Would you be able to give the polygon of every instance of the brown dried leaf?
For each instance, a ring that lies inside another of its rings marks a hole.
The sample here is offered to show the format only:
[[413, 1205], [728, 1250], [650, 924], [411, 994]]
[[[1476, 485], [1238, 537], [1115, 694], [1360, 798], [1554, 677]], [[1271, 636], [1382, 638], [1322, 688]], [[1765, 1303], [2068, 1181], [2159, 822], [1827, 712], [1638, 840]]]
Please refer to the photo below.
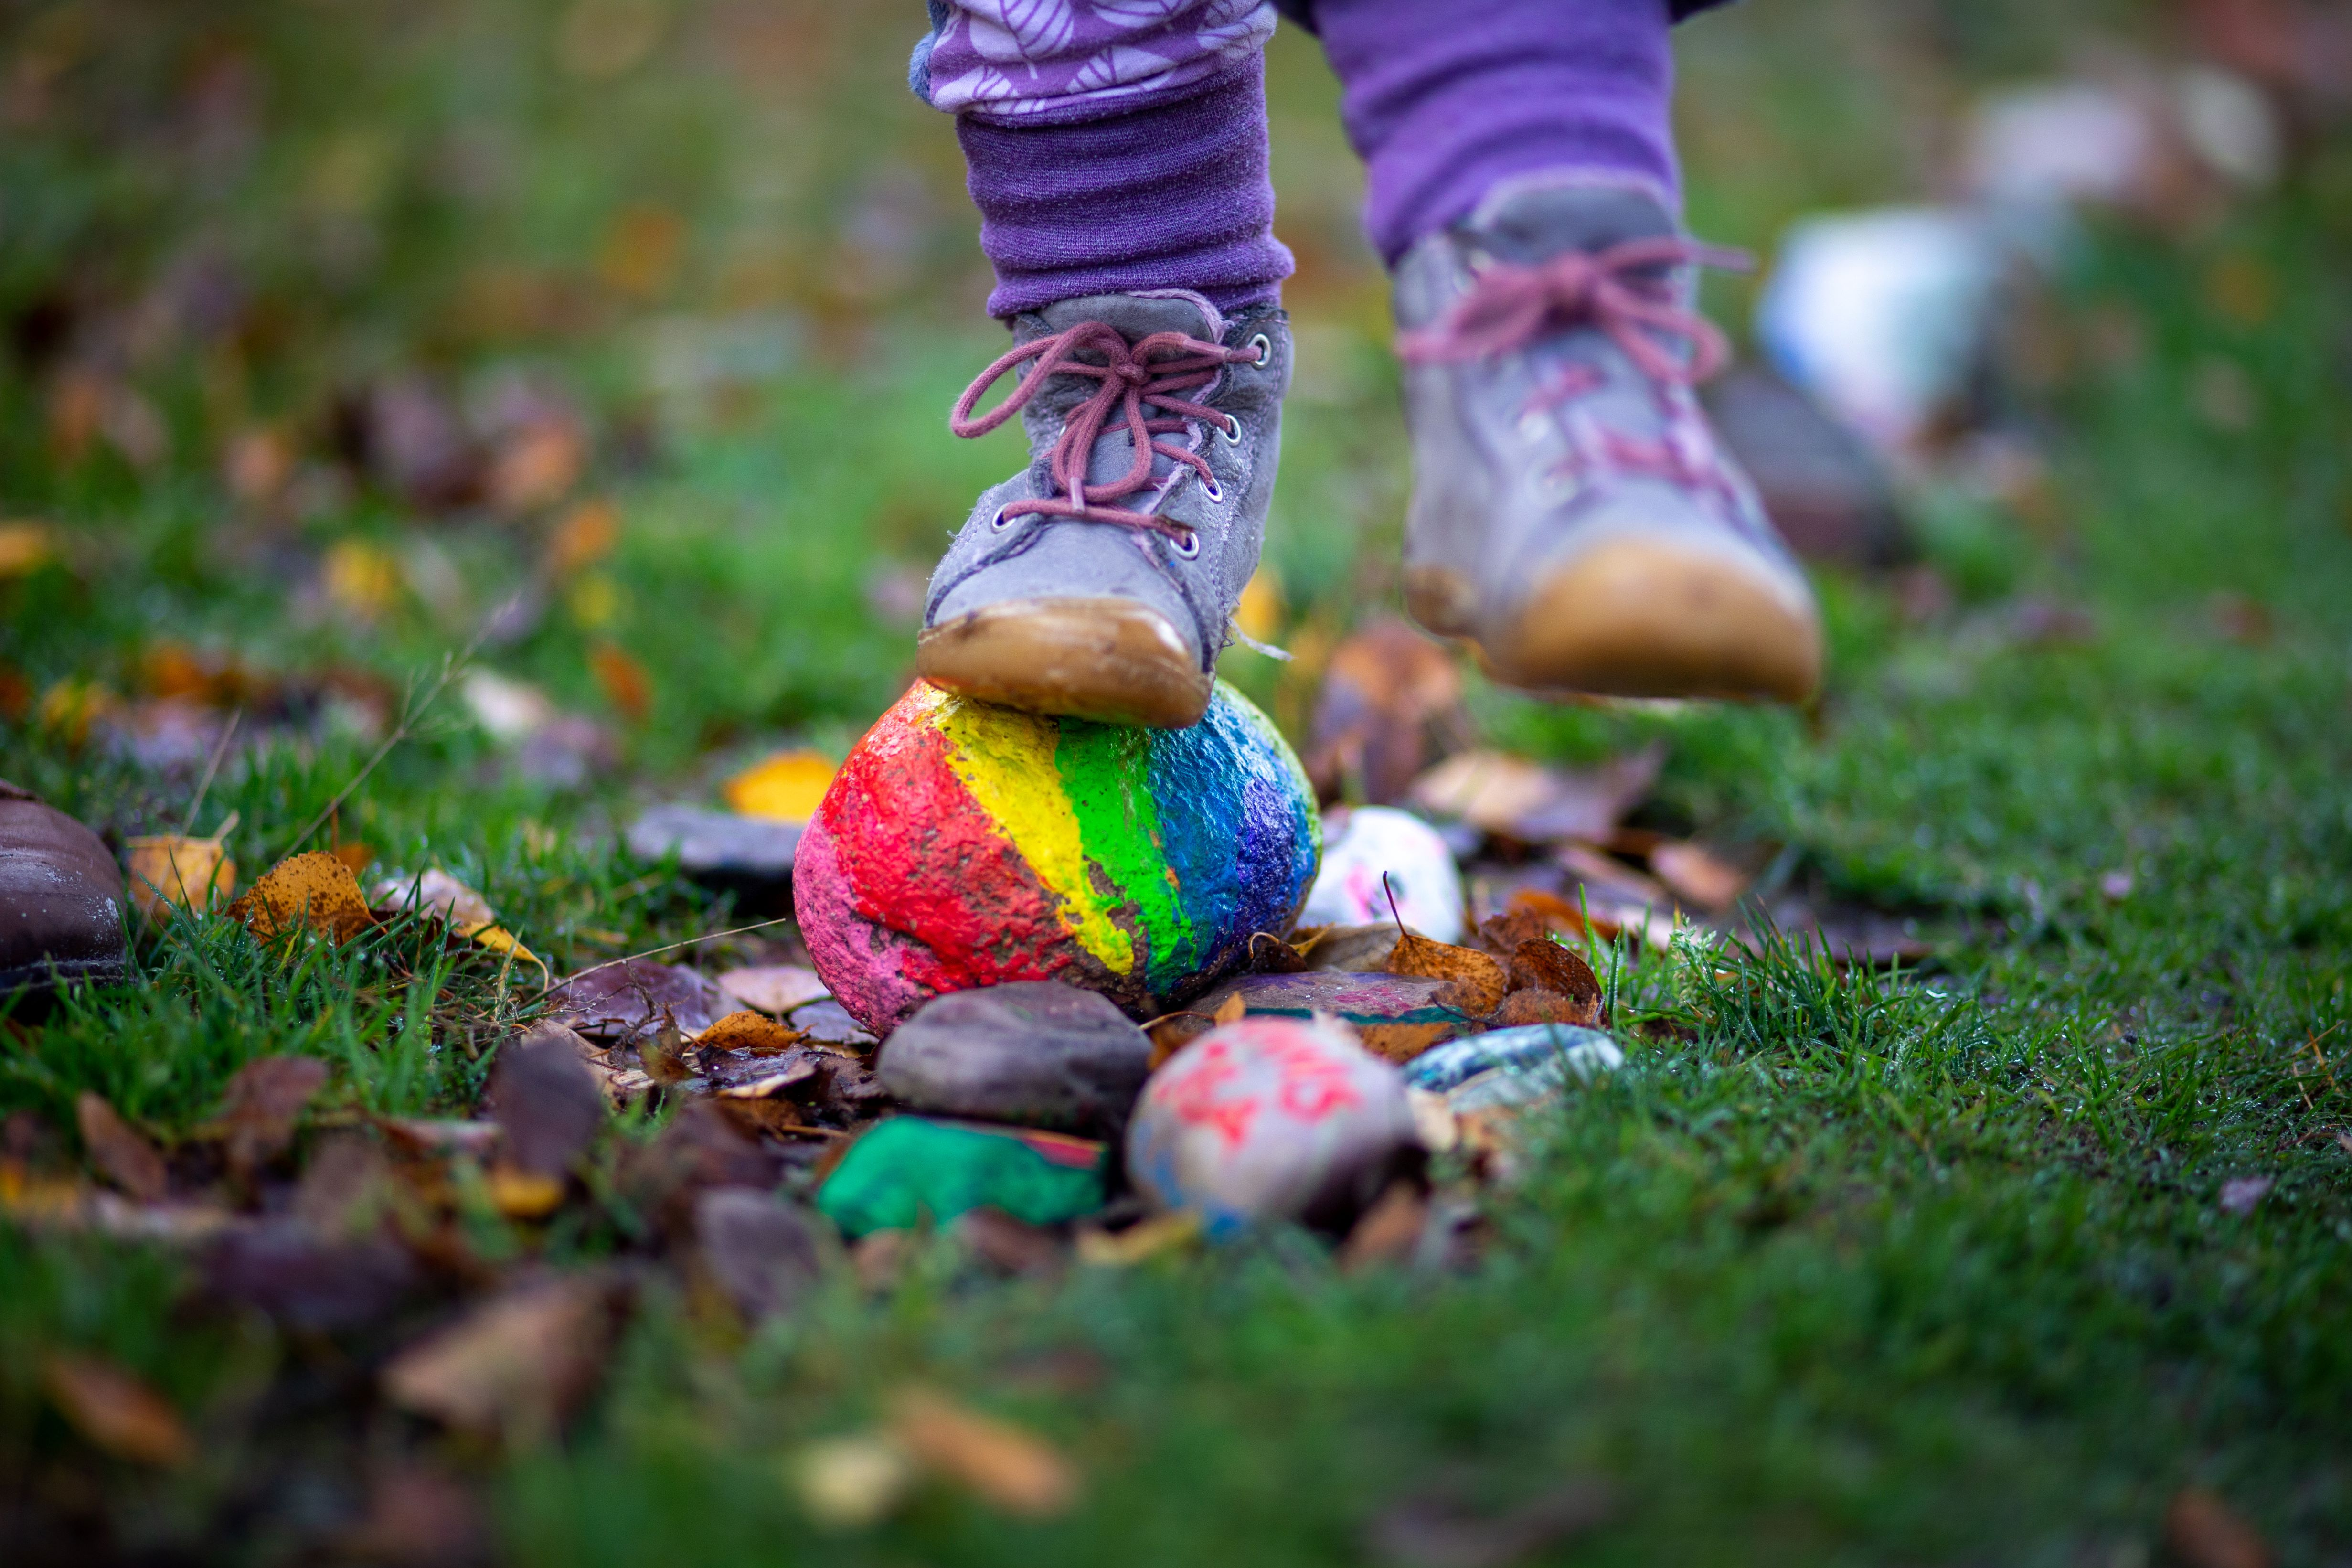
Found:
[[1055, 1231], [1026, 1223], [991, 1206], [968, 1211], [955, 1221], [951, 1231], [977, 1258], [1001, 1272], [1015, 1277], [1049, 1278], [1061, 1274], [1068, 1264], [1068, 1247]]
[[1373, 623], [1343, 640], [1332, 653], [1317, 703], [1305, 765], [1319, 794], [1329, 799], [1348, 793], [1352, 783], [1369, 804], [1391, 804], [1402, 798], [1433, 753], [1431, 729], [1455, 717], [1461, 700], [1460, 673], [1446, 650], [1396, 618]]
[[1529, 987], [1509, 993], [1489, 1019], [1495, 1029], [1512, 1028], [1542, 1024], [1558, 1024], [1591, 1028], [1600, 1028], [1601, 1011], [1597, 1002], [1580, 1002], [1547, 989]]
[[769, 1193], [744, 1187], [719, 1187], [702, 1192], [696, 1200], [693, 1221], [700, 1269], [746, 1319], [755, 1321], [788, 1311], [814, 1285], [822, 1267], [816, 1231], [803, 1210], [782, 1203]]
[[890, 1432], [919, 1465], [964, 1486], [998, 1509], [1026, 1517], [1047, 1518], [1066, 1512], [1076, 1502], [1080, 1485], [1076, 1471], [1058, 1451], [1022, 1427], [972, 1410], [929, 1390], [908, 1389], [895, 1399]]
[[263, 875], [247, 892], [229, 905], [226, 912], [265, 940], [298, 925], [339, 942], [353, 936], [372, 924], [373, 917], [362, 889], [350, 868], [331, 853], [317, 851], [289, 857]]
[[780, 1052], [790, 1048], [804, 1038], [803, 1033], [788, 1027], [760, 1012], [745, 1009], [728, 1014], [695, 1037], [694, 1044], [701, 1049], [724, 1051], [741, 1050], [768, 1053]]
[[730, 997], [744, 1005], [768, 1014], [782, 1016], [800, 1006], [830, 995], [829, 986], [812, 970], [799, 965], [786, 964], [733, 968], [719, 973], [715, 982]]
[[[1356, 1026], [1356, 1031], [1365, 1049], [1384, 1059], [1401, 1065], [1460, 1031], [1455, 1025], [1444, 1022], [1372, 1024]], [[1445, 993], [1440, 992], [1438, 999], [1443, 1003]]]
[[1706, 912], [1716, 913], [1730, 908], [1746, 890], [1751, 879], [1743, 871], [1696, 843], [1668, 840], [1651, 848], [1648, 858], [1652, 871], [1682, 902]]
[[457, 1321], [400, 1352], [381, 1374], [385, 1395], [396, 1406], [464, 1430], [524, 1442], [548, 1437], [594, 1386], [612, 1328], [608, 1281], [597, 1275], [570, 1275], [519, 1288], [478, 1306]]
[[2194, 1487], [2182, 1489], [2171, 1501], [2165, 1517], [2165, 1542], [2170, 1553], [2188, 1568], [2271, 1568], [2275, 1556], [2255, 1528], [2211, 1490]]
[[686, 1057], [684, 1038], [677, 1025], [666, 1015], [663, 1023], [655, 1032], [638, 1042], [638, 1050], [645, 1070], [656, 1084], [667, 1087], [682, 1082], [695, 1074]]
[[242, 1178], [288, 1148], [300, 1114], [330, 1076], [327, 1065], [317, 1058], [295, 1055], [257, 1058], [237, 1071], [225, 1089], [221, 1108], [212, 1125], [227, 1140], [229, 1164]]
[[1464, 820], [1486, 832], [1528, 843], [1549, 843], [1571, 838], [1607, 839], [1623, 816], [1646, 796], [1664, 762], [1664, 746], [1654, 744], [1589, 770], [1559, 769], [1500, 752], [1482, 751], [1459, 753], [1416, 779], [1410, 793], [1413, 803], [1433, 815]]
[[1339, 1260], [1342, 1272], [1356, 1273], [1381, 1264], [1405, 1260], [1412, 1254], [1427, 1225], [1430, 1205], [1417, 1184], [1401, 1181], [1392, 1183], [1356, 1223], [1340, 1249]]
[[1513, 952], [1509, 971], [1512, 989], [1533, 988], [1552, 992], [1574, 1003], [1590, 1007], [1595, 1018], [1599, 1018], [1603, 988], [1598, 977], [1581, 956], [1546, 937], [1521, 942]]
[[1406, 930], [1398, 938], [1384, 967], [1387, 972], [1450, 981], [1458, 988], [1451, 994], [1440, 994], [1440, 1003], [1469, 1016], [1483, 1016], [1497, 1006], [1509, 988], [1507, 973], [1493, 956], [1473, 949], [1444, 944]]
[[560, 1026], [543, 1024], [510, 1041], [499, 1051], [489, 1086], [489, 1100], [503, 1136], [503, 1168], [553, 1181], [560, 1194], [564, 1175], [604, 1123], [606, 1101], [580, 1050], [578, 1036]]
[[110, 1362], [87, 1355], [55, 1353], [46, 1358], [41, 1367], [43, 1386], [58, 1410], [86, 1439], [113, 1457], [159, 1468], [175, 1468], [187, 1462], [194, 1455], [194, 1441], [173, 1406], [143, 1382]]
[[92, 1163], [116, 1185], [139, 1201], [153, 1204], [163, 1197], [168, 1189], [168, 1173], [163, 1157], [148, 1141], [125, 1122], [104, 1099], [86, 1091], [77, 1100], [77, 1118], [80, 1133]]
[[1246, 1000], [1241, 993], [1236, 992], [1226, 998], [1213, 1013], [1213, 1025], [1218, 1026], [1240, 1021], [1247, 1013]]

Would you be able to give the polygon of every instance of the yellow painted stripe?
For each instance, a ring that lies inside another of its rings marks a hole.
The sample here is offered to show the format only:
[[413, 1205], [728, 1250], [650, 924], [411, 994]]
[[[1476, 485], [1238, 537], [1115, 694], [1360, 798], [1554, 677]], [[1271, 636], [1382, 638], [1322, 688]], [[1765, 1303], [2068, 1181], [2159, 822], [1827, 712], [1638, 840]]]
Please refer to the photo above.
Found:
[[949, 695], [930, 715], [950, 745], [950, 765], [985, 813], [996, 823], [1059, 903], [1058, 915], [1081, 946], [1116, 974], [1130, 973], [1136, 962], [1133, 939], [1117, 924], [1093, 886], [1079, 823], [1055, 763], [1059, 728], [1053, 719], [996, 708], [984, 709]]

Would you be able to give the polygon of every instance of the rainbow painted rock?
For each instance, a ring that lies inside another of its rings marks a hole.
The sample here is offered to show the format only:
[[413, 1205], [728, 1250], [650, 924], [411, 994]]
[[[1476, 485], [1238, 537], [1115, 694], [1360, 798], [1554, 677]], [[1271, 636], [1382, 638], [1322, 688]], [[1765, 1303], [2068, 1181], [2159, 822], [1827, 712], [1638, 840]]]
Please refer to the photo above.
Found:
[[795, 868], [795, 910], [816, 968], [839, 1002], [877, 1034], [886, 1033], [934, 994], [1019, 980], [1055, 979], [1101, 993], [1139, 1017], [1179, 1006], [1241, 963], [1254, 931], [1286, 932], [1318, 869], [1319, 830], [1312, 793], [1295, 756], [1262, 712], [1221, 682], [1202, 721], [1184, 731], [1137, 729], [1040, 716], [972, 701], [918, 682], [853, 749], [801, 842]]

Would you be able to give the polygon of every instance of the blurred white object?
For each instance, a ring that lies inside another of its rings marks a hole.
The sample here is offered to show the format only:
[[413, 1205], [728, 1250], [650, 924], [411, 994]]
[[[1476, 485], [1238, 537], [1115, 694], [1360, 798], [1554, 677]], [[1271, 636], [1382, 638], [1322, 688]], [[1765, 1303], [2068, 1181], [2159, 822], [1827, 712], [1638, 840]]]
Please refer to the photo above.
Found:
[[1874, 209], [1806, 218], [1789, 229], [1758, 304], [1755, 334], [1780, 374], [1884, 448], [1904, 449], [1947, 407], [1960, 397], [1981, 360], [2003, 264], [2003, 249], [1988, 223], [1964, 211], [1918, 207]]
[[1969, 124], [1963, 168], [1969, 190], [1979, 198], [1998, 204], [2059, 205], [2087, 201], [2121, 205], [2138, 199], [2158, 174], [2161, 149], [2159, 132], [2144, 106], [2125, 92], [2091, 83], [2067, 82], [2021, 87], [1990, 94], [1979, 104]]
[[2173, 100], [2183, 139], [2207, 165], [2239, 186], [2258, 189], [2273, 184], [2282, 170], [2283, 135], [2277, 114], [2264, 92], [2245, 79], [2224, 69], [2200, 66], [2180, 71], [2174, 80]]
[[1432, 826], [1410, 813], [1383, 805], [1326, 814], [1326, 844], [1321, 867], [1299, 921], [1306, 925], [1362, 925], [1391, 920], [1390, 896], [1394, 895], [1396, 917], [1408, 928], [1439, 942], [1457, 942], [1465, 929], [1465, 905], [1458, 870], [1444, 841]]

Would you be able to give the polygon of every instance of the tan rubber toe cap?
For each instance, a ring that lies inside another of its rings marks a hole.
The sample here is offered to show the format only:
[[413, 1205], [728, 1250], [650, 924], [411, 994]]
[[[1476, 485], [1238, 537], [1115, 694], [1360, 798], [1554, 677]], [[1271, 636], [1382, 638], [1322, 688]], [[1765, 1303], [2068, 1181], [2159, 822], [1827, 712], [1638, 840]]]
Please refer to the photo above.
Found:
[[1819, 685], [1823, 656], [1819, 614], [1803, 582], [1737, 542], [1634, 535], [1595, 545], [1540, 581], [1511, 624], [1479, 640], [1482, 658], [1496, 679], [1515, 686], [1631, 697], [1708, 697], [1802, 702]]
[[1031, 711], [1155, 728], [1183, 729], [1198, 721], [1206, 710], [1213, 683], [1173, 624], [1146, 605], [1119, 596], [1013, 600], [989, 605], [923, 632], [918, 641], [917, 673], [933, 684], [982, 700]]

